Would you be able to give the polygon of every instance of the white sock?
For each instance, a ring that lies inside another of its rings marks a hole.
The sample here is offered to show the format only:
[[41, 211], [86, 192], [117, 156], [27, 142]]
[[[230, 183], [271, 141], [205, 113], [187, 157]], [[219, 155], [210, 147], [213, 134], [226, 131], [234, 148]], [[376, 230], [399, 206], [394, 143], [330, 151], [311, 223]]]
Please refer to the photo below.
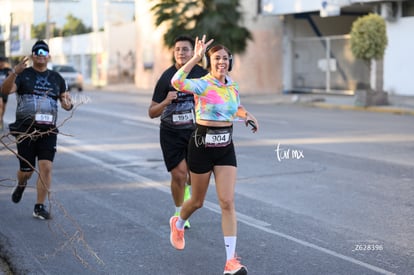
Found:
[[177, 229], [182, 230], [184, 230], [184, 228], [186, 220], [184, 220], [180, 217], [179, 217], [176, 223], [176, 225]]
[[181, 208], [183, 207], [179, 206], [176, 206], [175, 209], [175, 213], [180, 213], [181, 212]]
[[229, 260], [235, 257], [235, 253], [237, 237], [235, 236], [225, 236], [224, 239], [227, 260]]

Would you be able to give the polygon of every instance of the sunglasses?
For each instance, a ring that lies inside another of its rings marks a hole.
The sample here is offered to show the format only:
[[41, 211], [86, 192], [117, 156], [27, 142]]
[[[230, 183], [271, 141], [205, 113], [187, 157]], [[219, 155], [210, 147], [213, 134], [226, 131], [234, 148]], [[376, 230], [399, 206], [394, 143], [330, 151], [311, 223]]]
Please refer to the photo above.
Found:
[[46, 50], [42, 49], [39, 49], [33, 52], [33, 54], [37, 56], [43, 56], [47, 57], [49, 54], [50, 53]]

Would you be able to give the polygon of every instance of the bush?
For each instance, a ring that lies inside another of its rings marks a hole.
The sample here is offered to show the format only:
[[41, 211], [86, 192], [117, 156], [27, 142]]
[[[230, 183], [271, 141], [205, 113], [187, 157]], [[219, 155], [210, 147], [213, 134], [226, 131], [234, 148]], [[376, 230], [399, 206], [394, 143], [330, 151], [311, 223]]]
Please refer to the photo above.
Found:
[[351, 50], [354, 56], [359, 59], [365, 60], [378, 59], [382, 59], [384, 55], [385, 49], [388, 43], [386, 32], [386, 27], [385, 20], [380, 16], [376, 14], [370, 14], [359, 18], [352, 24], [351, 35], [350, 44], [351, 42]]

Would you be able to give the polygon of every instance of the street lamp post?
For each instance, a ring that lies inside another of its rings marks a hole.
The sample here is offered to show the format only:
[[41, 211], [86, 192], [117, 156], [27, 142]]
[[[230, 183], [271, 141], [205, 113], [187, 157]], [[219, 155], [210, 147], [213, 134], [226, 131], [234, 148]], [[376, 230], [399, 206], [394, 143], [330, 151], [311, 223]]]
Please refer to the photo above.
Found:
[[9, 34], [9, 55], [10, 59], [12, 55], [12, 48], [13, 38], [12, 34], [13, 26], [13, 14], [11, 11], [10, 15], [10, 19]]
[[46, 41], [48, 41], [50, 37], [50, 13], [49, 0], [45, 0], [46, 14], [46, 22], [45, 33], [45, 37]]

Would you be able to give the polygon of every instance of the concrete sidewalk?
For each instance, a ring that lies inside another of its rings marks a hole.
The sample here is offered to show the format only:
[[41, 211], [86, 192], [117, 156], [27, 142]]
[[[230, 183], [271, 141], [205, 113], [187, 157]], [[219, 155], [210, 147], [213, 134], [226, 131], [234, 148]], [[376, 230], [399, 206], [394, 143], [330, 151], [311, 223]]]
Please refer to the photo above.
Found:
[[355, 105], [355, 96], [351, 95], [314, 94], [285, 94], [263, 95], [249, 95], [242, 98], [243, 102], [250, 102], [260, 104], [298, 104], [315, 107], [323, 108], [351, 110], [389, 113], [405, 115], [414, 115], [414, 96], [405, 96], [389, 95], [389, 105], [386, 105], [363, 107]]
[[[258, 104], [299, 104], [312, 107], [336, 109], [376, 112], [378, 112], [406, 115], [414, 115], [414, 96], [409, 96], [389, 95], [389, 105], [364, 107], [356, 106], [355, 103], [355, 96], [351, 95], [318, 94], [299, 93], [291, 94], [264, 94], [252, 95], [251, 93], [246, 95], [241, 95], [242, 104], [248, 102]], [[139, 89], [131, 83], [126, 83], [122, 84], [109, 85], [101, 88], [90, 88], [94, 90], [101, 90], [104, 92], [119, 92], [136, 93], [142, 95], [148, 95], [150, 98], [152, 94], [152, 90], [148, 89]]]

